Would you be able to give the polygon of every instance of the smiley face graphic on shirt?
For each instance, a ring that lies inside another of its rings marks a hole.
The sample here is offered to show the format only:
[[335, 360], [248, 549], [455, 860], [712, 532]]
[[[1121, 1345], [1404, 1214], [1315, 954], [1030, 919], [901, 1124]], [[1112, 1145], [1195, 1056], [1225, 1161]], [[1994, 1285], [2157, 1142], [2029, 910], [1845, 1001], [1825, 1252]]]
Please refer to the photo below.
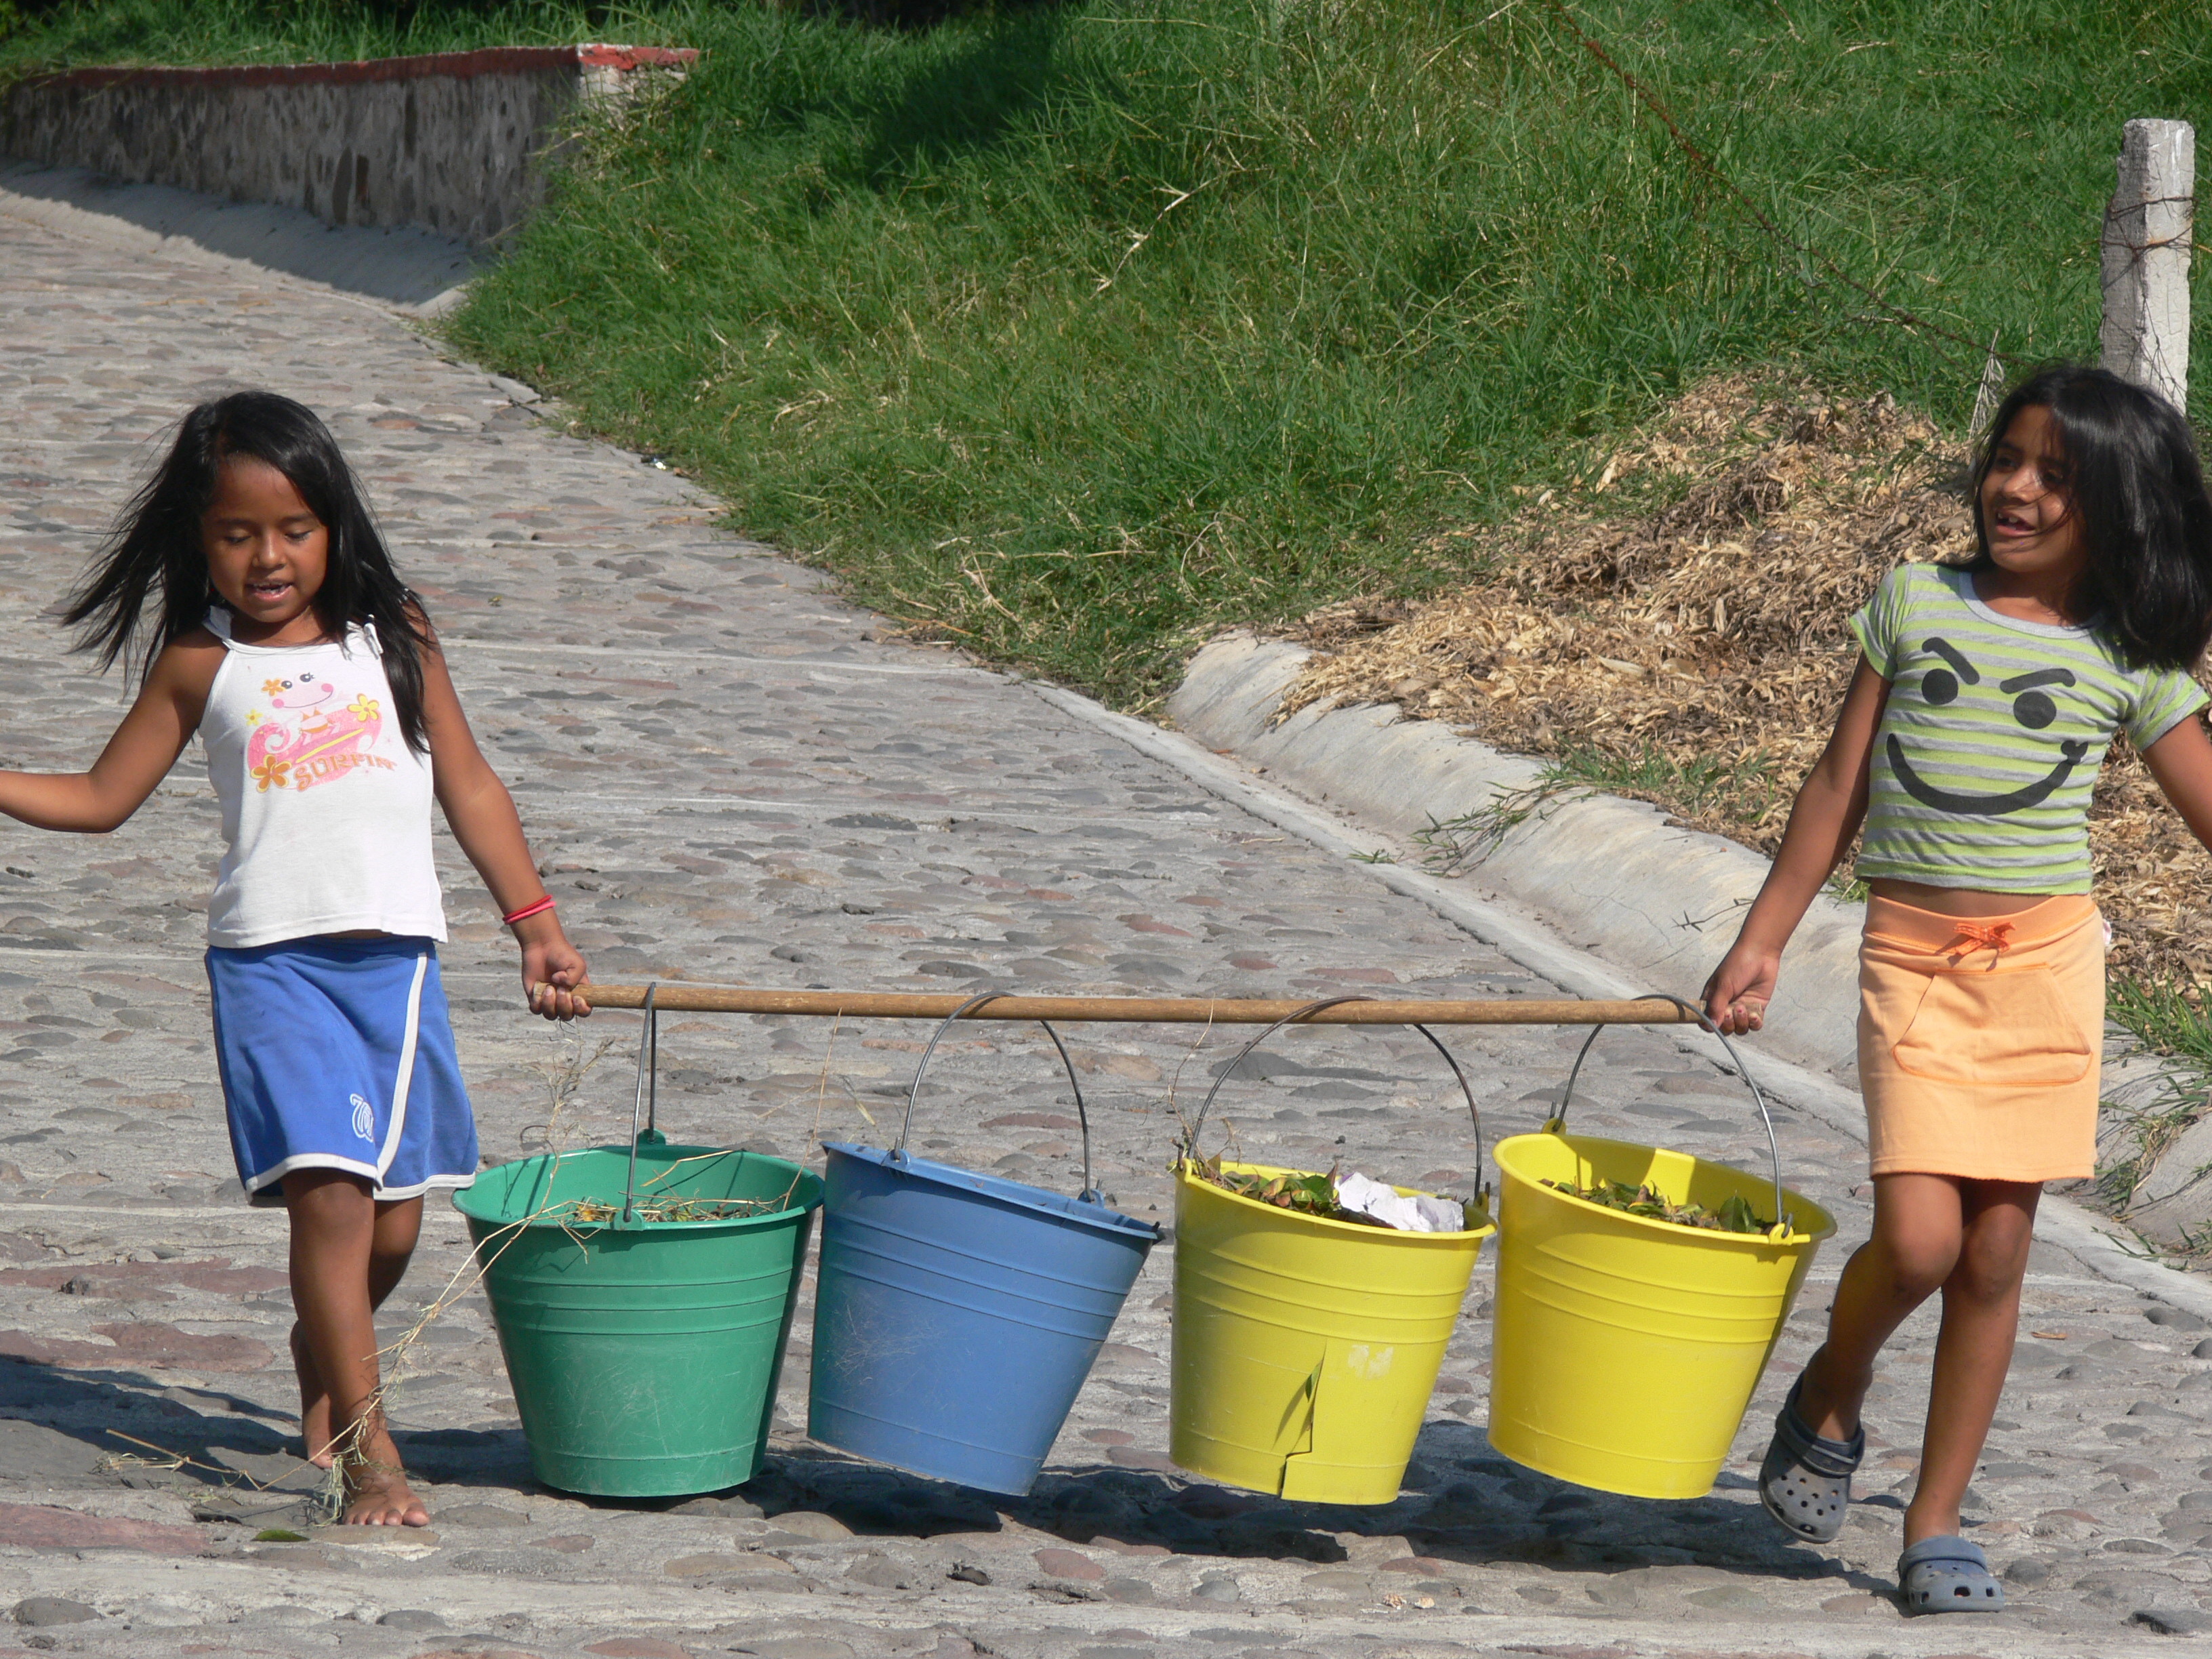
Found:
[[[2060, 740], [2060, 760], [2046, 775], [2019, 788], [1988, 796], [1943, 789], [1923, 778], [1911, 766], [1894, 731], [1886, 738], [1885, 753], [1895, 776], [1907, 793], [1922, 804], [1945, 812], [1980, 816], [1999, 816], [2038, 806], [2064, 784], [2075, 768], [2086, 757], [2089, 744], [2079, 739]], [[2024, 730], [2041, 731], [2057, 719], [2057, 706], [2045, 687], [2073, 687], [2076, 678], [2070, 670], [2051, 667], [2000, 680], [1993, 689], [2013, 699], [2012, 717]], [[1956, 702], [1966, 688], [1979, 688], [1982, 676], [1968, 659], [1944, 639], [1926, 639], [1923, 648], [1940, 657], [1947, 666], [1930, 669], [1923, 676], [1919, 690], [1923, 702], [1940, 708]]]

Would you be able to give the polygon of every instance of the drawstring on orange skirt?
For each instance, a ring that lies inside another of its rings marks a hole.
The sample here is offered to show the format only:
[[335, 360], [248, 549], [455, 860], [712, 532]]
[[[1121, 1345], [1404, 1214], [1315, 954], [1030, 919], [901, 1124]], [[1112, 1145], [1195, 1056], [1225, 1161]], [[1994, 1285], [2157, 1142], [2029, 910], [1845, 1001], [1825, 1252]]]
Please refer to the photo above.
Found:
[[2014, 924], [2009, 921], [1985, 924], [1967, 921], [1959, 921], [1954, 942], [1964, 942], [1967, 949], [1949, 952], [1954, 963], [1978, 950], [1985, 950], [1990, 952], [1989, 969], [1993, 971], [2002, 951], [2008, 947]]

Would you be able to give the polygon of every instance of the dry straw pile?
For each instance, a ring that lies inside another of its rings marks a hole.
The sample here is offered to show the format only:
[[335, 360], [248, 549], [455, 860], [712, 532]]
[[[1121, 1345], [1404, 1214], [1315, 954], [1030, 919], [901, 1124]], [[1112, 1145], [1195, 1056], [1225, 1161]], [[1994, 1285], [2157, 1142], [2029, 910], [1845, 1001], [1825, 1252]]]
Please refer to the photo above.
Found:
[[[1351, 601], [1314, 613], [1293, 632], [1316, 653], [1284, 706], [1395, 702], [1407, 718], [1441, 720], [1501, 748], [1553, 759], [1559, 775], [1656, 802], [1690, 823], [1773, 852], [1793, 792], [1824, 744], [1856, 656], [1846, 622], [1887, 571], [1905, 561], [1961, 559], [1971, 551], [1965, 447], [1884, 395], [1863, 403], [1764, 395], [1733, 380], [1698, 387], [1586, 482], [1542, 493], [1511, 525], [1446, 537], [1492, 575], [1425, 605]], [[2212, 982], [2212, 951], [2199, 921], [2212, 897], [2212, 867], [2121, 738], [2103, 775], [2092, 815], [2100, 896], [2116, 931], [2115, 966], [2135, 974]]]

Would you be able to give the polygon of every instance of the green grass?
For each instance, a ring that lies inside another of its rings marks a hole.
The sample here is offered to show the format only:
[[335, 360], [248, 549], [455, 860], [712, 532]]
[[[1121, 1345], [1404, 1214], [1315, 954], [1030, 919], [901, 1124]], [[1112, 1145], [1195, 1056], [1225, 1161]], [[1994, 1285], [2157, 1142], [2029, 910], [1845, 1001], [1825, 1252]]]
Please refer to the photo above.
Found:
[[[1352, 592], [1422, 592], [1457, 574], [1452, 556], [1424, 546], [1437, 527], [1501, 514], [1515, 483], [1559, 478], [1695, 376], [1751, 365], [1796, 367], [1844, 392], [1882, 386], [1963, 422], [1980, 363], [1966, 348], [1871, 317], [1861, 298], [1767, 239], [1539, 4], [1101, 0], [981, 15], [907, 33], [738, 8], [718, 19], [703, 70], [575, 177], [453, 328], [470, 353], [566, 395], [587, 423], [675, 458], [732, 499], [743, 528], [832, 565], [863, 599], [980, 648], [1141, 708], [1169, 684], [1193, 642], [1222, 623], [1273, 620]], [[1863, 279], [1948, 329], [2027, 352], [2094, 353], [2097, 234], [2122, 108], [2195, 112], [2212, 100], [2196, 4], [2130, 22], [2098, 4], [1708, 4], [1613, 0], [1583, 14], [1756, 201]]]
[[[2114, 974], [2107, 981], [2107, 1018], [2134, 1036], [2144, 1048], [2172, 1060], [2157, 1096], [2134, 1109], [2106, 1105], [2106, 1113], [2124, 1113], [2125, 1136], [2097, 1173], [2096, 1193], [2110, 1211], [2124, 1214], [2140, 1186], [2180, 1136], [2205, 1114], [2208, 1091], [2212, 1089], [2212, 1019], [2189, 988], [2174, 981]], [[2212, 1250], [2212, 1232], [2190, 1242], [2188, 1253], [2202, 1255]]]
[[560, 394], [586, 425], [669, 457], [731, 500], [737, 526], [839, 571], [857, 597], [994, 656], [1144, 708], [1212, 628], [1279, 618], [1347, 593], [1420, 593], [1466, 572], [1437, 530], [1502, 516], [1514, 489], [1579, 471], [1684, 384], [1716, 370], [1804, 374], [1842, 393], [1882, 388], [1963, 425], [1981, 364], [1978, 350], [1904, 321], [1829, 274], [1825, 259], [1936, 328], [2029, 356], [2095, 354], [2098, 224], [2124, 115], [2212, 115], [2212, 0], [2139, 7], [2065, 0], [1583, 0], [1574, 12], [1774, 223], [1818, 255], [1777, 241], [1717, 186], [1540, 0], [1108, 0], [976, 11], [928, 28], [892, 29], [746, 3], [632, 8], [87, 0], [11, 33], [9, 56], [276, 54], [399, 49], [575, 33], [687, 41], [708, 52], [688, 84], [599, 140], [451, 328], [461, 350]]
[[[2185, 988], [2172, 981], [2114, 976], [2107, 991], [2107, 1018], [2130, 1032], [2147, 1050], [2181, 1060], [2204, 1086], [2212, 1086], [2212, 1025], [2200, 1000], [2185, 994]], [[2201, 1100], [2203, 1086], [2195, 1091]]]
[[1772, 760], [1761, 750], [1734, 759], [1704, 755], [1681, 762], [1646, 740], [1618, 750], [1589, 744], [1570, 746], [1546, 763], [1545, 776], [1626, 796], [1652, 799], [1680, 811], [1697, 812], [1725, 799], [1733, 810], [1753, 817], [1771, 805], [1784, 782], [1774, 775]]
[[1449, 820], [1432, 819], [1412, 837], [1424, 850], [1424, 865], [1440, 874], [1458, 874], [1483, 861], [1513, 830], [1532, 817], [1546, 817], [1557, 804], [1595, 790], [1649, 801], [1673, 811], [1695, 814], [1723, 798], [1753, 814], [1765, 810], [1783, 787], [1768, 757], [1759, 751], [1735, 759], [1701, 757], [1681, 763], [1648, 741], [1618, 750], [1576, 744], [1542, 761], [1537, 780], [1522, 787], [1498, 791], [1488, 805]]

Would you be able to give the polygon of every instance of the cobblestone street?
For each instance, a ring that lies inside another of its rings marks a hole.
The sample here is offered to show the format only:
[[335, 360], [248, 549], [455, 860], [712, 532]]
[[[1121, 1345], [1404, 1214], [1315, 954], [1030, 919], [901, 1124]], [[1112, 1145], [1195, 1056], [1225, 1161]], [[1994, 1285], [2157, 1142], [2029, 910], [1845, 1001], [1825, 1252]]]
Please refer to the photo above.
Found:
[[[809, 1293], [793, 1331], [770, 1468], [742, 1495], [661, 1506], [580, 1501], [533, 1485], [489, 1314], [469, 1295], [405, 1346], [393, 1422], [434, 1519], [424, 1533], [312, 1528], [302, 1508], [282, 1216], [247, 1210], [230, 1169], [199, 957], [218, 823], [195, 750], [147, 808], [112, 837], [0, 832], [0, 1652], [571, 1656], [1142, 1659], [1146, 1656], [2097, 1655], [2189, 1651], [2212, 1632], [2212, 1331], [2039, 1243], [2019, 1356], [1969, 1513], [2014, 1601], [1999, 1619], [1906, 1621], [1891, 1600], [1902, 1507], [1912, 1487], [1933, 1317], [1911, 1322], [1869, 1408], [1871, 1453], [1849, 1528], [1826, 1549], [1793, 1543], [1759, 1510], [1751, 1480], [1779, 1395], [1814, 1342], [1837, 1270], [1866, 1230], [1864, 1151], [1805, 1112], [1777, 1109], [1788, 1178], [1839, 1216], [1717, 1491], [1683, 1504], [1608, 1498], [1517, 1469], [1486, 1445], [1491, 1254], [1486, 1250], [1400, 1501], [1374, 1510], [1268, 1501], [1179, 1474], [1166, 1459], [1171, 1247], [1157, 1249], [1032, 1497], [1003, 1502], [863, 1464], [804, 1438]], [[280, 389], [323, 412], [364, 478], [404, 575], [426, 595], [483, 748], [513, 787], [551, 890], [597, 977], [941, 991], [997, 985], [1107, 994], [1559, 995], [1370, 872], [1288, 836], [1001, 675], [890, 638], [806, 569], [714, 528], [720, 508], [679, 477], [561, 428], [372, 307], [198, 264], [135, 258], [1, 216], [0, 764], [83, 768], [119, 716], [125, 687], [64, 654], [52, 610], [186, 404], [238, 384]], [[683, 1015], [663, 1020], [661, 1124], [672, 1136], [816, 1159], [817, 1139], [887, 1140], [926, 1026]], [[1245, 1156], [1465, 1190], [1476, 1154], [1457, 1091], [1415, 1033], [1340, 1029], [1285, 1033], [1263, 1080], [1231, 1080], [1219, 1109]], [[489, 1158], [543, 1148], [555, 1079], [605, 1050], [552, 1134], [572, 1146], [626, 1131], [637, 1018], [610, 1011], [562, 1033], [526, 1017], [506, 930], [443, 830], [447, 987]], [[1069, 1091], [1042, 1034], [1007, 1025], [940, 1044], [915, 1130], [931, 1156], [1073, 1192], [1079, 1183]], [[1068, 1030], [1091, 1107], [1099, 1182], [1123, 1211], [1165, 1220], [1176, 1122], [1243, 1033], [1093, 1024]], [[1597, 1044], [1576, 1127], [1750, 1164], [1761, 1151], [1743, 1087], [1673, 1031], [1621, 1029]], [[1535, 1128], [1559, 1094], [1580, 1031], [1448, 1030], [1495, 1137]], [[468, 1261], [459, 1217], [434, 1200], [414, 1273], [385, 1313], [395, 1341]], [[307, 1541], [253, 1542], [273, 1522]]]

